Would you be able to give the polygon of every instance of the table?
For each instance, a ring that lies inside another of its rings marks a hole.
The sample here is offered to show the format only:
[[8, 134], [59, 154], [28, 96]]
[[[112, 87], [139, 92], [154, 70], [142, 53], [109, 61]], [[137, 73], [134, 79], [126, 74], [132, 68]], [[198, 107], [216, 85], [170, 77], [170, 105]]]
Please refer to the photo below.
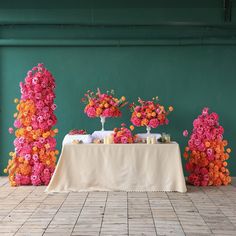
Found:
[[80, 191], [171, 191], [186, 192], [186, 186], [183, 173], [179, 145], [176, 143], [168, 144], [65, 144], [62, 149], [61, 155], [55, 171], [49, 184], [45, 191], [48, 193], [57, 192]]

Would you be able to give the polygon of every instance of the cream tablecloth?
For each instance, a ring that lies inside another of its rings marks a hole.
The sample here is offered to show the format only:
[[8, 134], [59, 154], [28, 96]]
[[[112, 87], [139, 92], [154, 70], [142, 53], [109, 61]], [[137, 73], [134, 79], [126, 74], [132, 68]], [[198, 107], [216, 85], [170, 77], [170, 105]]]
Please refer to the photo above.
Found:
[[186, 186], [182, 168], [179, 146], [176, 142], [169, 144], [107, 144], [67, 144], [63, 146], [61, 155], [55, 171], [50, 183], [45, 191], [49, 193], [54, 192], [83, 191], [171, 191], [186, 192]]

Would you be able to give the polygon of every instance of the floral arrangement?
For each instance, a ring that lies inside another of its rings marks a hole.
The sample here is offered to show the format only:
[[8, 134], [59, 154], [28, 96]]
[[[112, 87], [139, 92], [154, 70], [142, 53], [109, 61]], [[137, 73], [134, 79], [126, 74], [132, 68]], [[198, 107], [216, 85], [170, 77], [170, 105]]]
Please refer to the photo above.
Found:
[[121, 123], [121, 128], [116, 128], [114, 129], [113, 138], [114, 143], [121, 143], [125, 144], [134, 143], [136, 139], [136, 138], [137, 137], [132, 135], [132, 131], [134, 130], [134, 126], [130, 126], [130, 129], [129, 129], [124, 126], [127, 126], [123, 123], [122, 125]]
[[126, 99], [123, 95], [120, 99], [119, 99], [115, 97], [114, 90], [108, 91], [106, 92], [108, 93], [101, 93], [100, 89], [97, 89], [97, 92], [95, 93], [89, 90], [87, 92], [82, 100], [86, 105], [84, 111], [87, 115], [87, 116], [91, 118], [100, 117], [117, 117], [121, 116], [121, 113], [120, 108], [126, 105], [127, 104]]
[[[209, 113], [209, 108], [204, 108], [201, 115], [200, 115], [194, 120], [193, 125], [193, 130], [184, 153], [184, 158], [188, 159], [188, 162], [186, 164], [186, 169], [190, 174], [188, 177], [188, 181], [192, 184], [196, 186], [203, 186], [212, 185], [216, 186], [229, 184], [231, 182], [231, 178], [229, 175], [229, 171], [227, 168], [227, 162], [231, 149], [226, 147], [228, 143], [223, 137], [224, 129], [219, 123], [219, 116], [215, 112]], [[183, 133], [184, 136], [188, 136], [188, 132], [186, 129]]]
[[173, 108], [174, 107], [170, 106], [167, 112], [164, 107], [165, 106], [160, 105], [158, 101], [158, 97], [154, 97], [152, 101], [143, 101], [143, 100], [139, 98], [138, 101], [139, 105], [133, 104], [135, 103], [130, 104], [130, 110], [132, 113], [131, 120], [132, 124], [139, 127], [140, 126], [147, 126], [152, 128], [156, 128], [160, 125], [169, 124], [169, 119], [168, 121], [167, 116], [172, 110], [173, 112]]
[[72, 135], [86, 135], [87, 133], [87, 131], [83, 129], [79, 130], [78, 129], [74, 129], [68, 132], [70, 133], [67, 134]]
[[[8, 165], [4, 172], [9, 174], [9, 179], [11, 186], [28, 185], [47, 185], [50, 181], [52, 175], [54, 171], [56, 162], [56, 155], [58, 154], [58, 150], [56, 150], [56, 139], [53, 137], [58, 133], [58, 129], [51, 129], [57, 123], [57, 119], [54, 113], [56, 106], [54, 103], [55, 95], [54, 91], [55, 87], [55, 81], [53, 76], [48, 70], [44, 68], [43, 64], [39, 64], [28, 72], [24, 82], [20, 82], [21, 96], [20, 102], [17, 98], [13, 101], [18, 105], [16, 107], [17, 111], [14, 115], [15, 136], [14, 144], [15, 148], [14, 151], [10, 152], [11, 159], [9, 160]], [[8, 129], [10, 133], [14, 133], [14, 129], [12, 127]]]

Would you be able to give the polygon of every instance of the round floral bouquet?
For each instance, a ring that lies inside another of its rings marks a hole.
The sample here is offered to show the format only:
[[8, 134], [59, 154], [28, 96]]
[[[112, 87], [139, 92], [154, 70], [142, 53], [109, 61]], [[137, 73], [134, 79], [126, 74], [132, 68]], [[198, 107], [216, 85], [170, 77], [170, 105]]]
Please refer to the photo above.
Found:
[[169, 124], [169, 119], [168, 121], [167, 116], [172, 110], [173, 112], [173, 108], [171, 105], [168, 109], [168, 111], [165, 110], [164, 106], [160, 105], [158, 101], [158, 97], [154, 97], [152, 101], [143, 101], [143, 100], [139, 98], [138, 101], [139, 104], [137, 105], [133, 103], [130, 105], [130, 109], [132, 113], [131, 120], [132, 124], [136, 126], [146, 126], [151, 128], [155, 128], [159, 126], [160, 125]]
[[[223, 139], [223, 135], [224, 131], [223, 127], [219, 123], [219, 119], [218, 115], [214, 112], [210, 113], [208, 108], [204, 108], [201, 115], [200, 115], [194, 120], [193, 125], [193, 130], [189, 140], [188, 145], [185, 149], [184, 156], [188, 161], [186, 165], [187, 171], [191, 173], [188, 177], [188, 181], [192, 184], [196, 186], [202, 186], [213, 185], [217, 186], [222, 184], [226, 185], [231, 182], [231, 178], [229, 175], [229, 171], [227, 168], [227, 160], [232, 149], [225, 147], [228, 145], [227, 141]], [[184, 137], [188, 135], [187, 129], [183, 133]]]
[[126, 99], [123, 95], [120, 99], [119, 99], [115, 97], [114, 90], [108, 91], [106, 92], [108, 93], [101, 93], [100, 89], [97, 89], [97, 92], [95, 93], [89, 90], [87, 92], [82, 100], [86, 105], [84, 111], [87, 116], [91, 118], [100, 117], [106, 117], [104, 118], [111, 117], [117, 117], [121, 116], [121, 113], [120, 108], [126, 105], [127, 104]]
[[124, 126], [127, 126], [123, 123], [121, 126], [121, 128], [115, 128], [114, 130], [113, 139], [114, 143], [121, 143], [125, 144], [134, 143], [136, 139], [136, 138], [137, 137], [132, 135], [132, 130], [135, 128], [132, 126], [130, 126], [130, 129], [129, 129]]

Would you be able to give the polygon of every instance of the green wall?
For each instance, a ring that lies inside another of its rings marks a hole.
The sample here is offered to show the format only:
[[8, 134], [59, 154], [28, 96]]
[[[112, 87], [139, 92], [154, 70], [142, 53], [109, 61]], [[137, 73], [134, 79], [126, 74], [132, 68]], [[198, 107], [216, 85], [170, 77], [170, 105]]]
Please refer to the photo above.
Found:
[[[182, 136], [183, 129], [192, 129], [192, 122], [195, 117], [200, 114], [202, 108], [207, 106], [220, 115], [220, 121], [225, 129], [225, 136], [233, 150], [229, 164], [232, 175], [236, 175], [235, 157], [236, 141], [236, 127], [234, 123], [236, 119], [236, 111], [234, 107], [236, 83], [236, 43], [234, 22], [225, 25], [222, 16], [222, 10], [219, 5], [210, 5], [206, 8], [194, 8], [189, 12], [187, 8], [172, 8], [172, 13], [168, 8], [170, 22], [166, 18], [156, 18], [154, 12], [161, 9], [142, 8], [138, 5], [138, 10], [129, 6], [129, 15], [124, 13], [127, 9], [123, 4], [118, 10], [110, 6], [101, 8], [96, 7], [90, 8], [86, 5], [81, 8], [63, 10], [63, 18], [59, 14], [61, 10], [55, 11], [52, 18], [47, 9], [42, 10], [38, 8], [37, 16], [23, 17], [23, 12], [29, 12], [29, 8], [13, 10], [6, 5], [6, 9], [1, 9], [0, 22], [5, 22], [0, 28], [0, 162], [0, 174], [7, 163], [8, 153], [13, 147], [12, 142], [14, 137], [7, 134], [8, 127], [12, 126], [15, 106], [12, 102], [14, 98], [20, 96], [19, 82], [23, 80], [28, 70], [39, 62], [43, 62], [56, 78], [57, 112], [59, 133], [58, 138], [58, 146], [60, 150], [63, 137], [71, 128], [84, 128], [91, 132], [100, 128], [99, 119], [89, 119], [83, 113], [83, 105], [80, 100], [86, 90], [100, 88], [104, 90], [114, 88], [118, 96], [125, 95], [130, 102], [135, 101], [139, 95], [145, 99], [150, 99], [157, 94], [164, 105], [173, 105], [175, 110], [170, 116], [170, 125], [156, 129], [157, 133], [164, 131], [170, 133], [175, 140], [179, 142], [182, 150], [187, 141]], [[111, 129], [123, 122], [129, 124], [130, 112], [124, 107], [122, 119], [109, 119], [106, 124], [106, 129]], [[203, 16], [203, 22], [199, 23], [198, 11], [205, 12], [207, 8], [211, 14]], [[92, 23], [88, 12], [95, 12]], [[173, 24], [181, 18], [181, 11], [183, 24]], [[76, 15], [69, 13], [82, 11], [85, 13]], [[147, 11], [153, 12], [151, 19]], [[124, 15], [126, 20], [122, 19], [120, 14]], [[145, 131], [141, 127], [137, 132]], [[147, 12], [140, 17], [140, 12]], [[99, 13], [107, 13], [106, 17]], [[154, 21], [154, 25], [149, 24]]]

